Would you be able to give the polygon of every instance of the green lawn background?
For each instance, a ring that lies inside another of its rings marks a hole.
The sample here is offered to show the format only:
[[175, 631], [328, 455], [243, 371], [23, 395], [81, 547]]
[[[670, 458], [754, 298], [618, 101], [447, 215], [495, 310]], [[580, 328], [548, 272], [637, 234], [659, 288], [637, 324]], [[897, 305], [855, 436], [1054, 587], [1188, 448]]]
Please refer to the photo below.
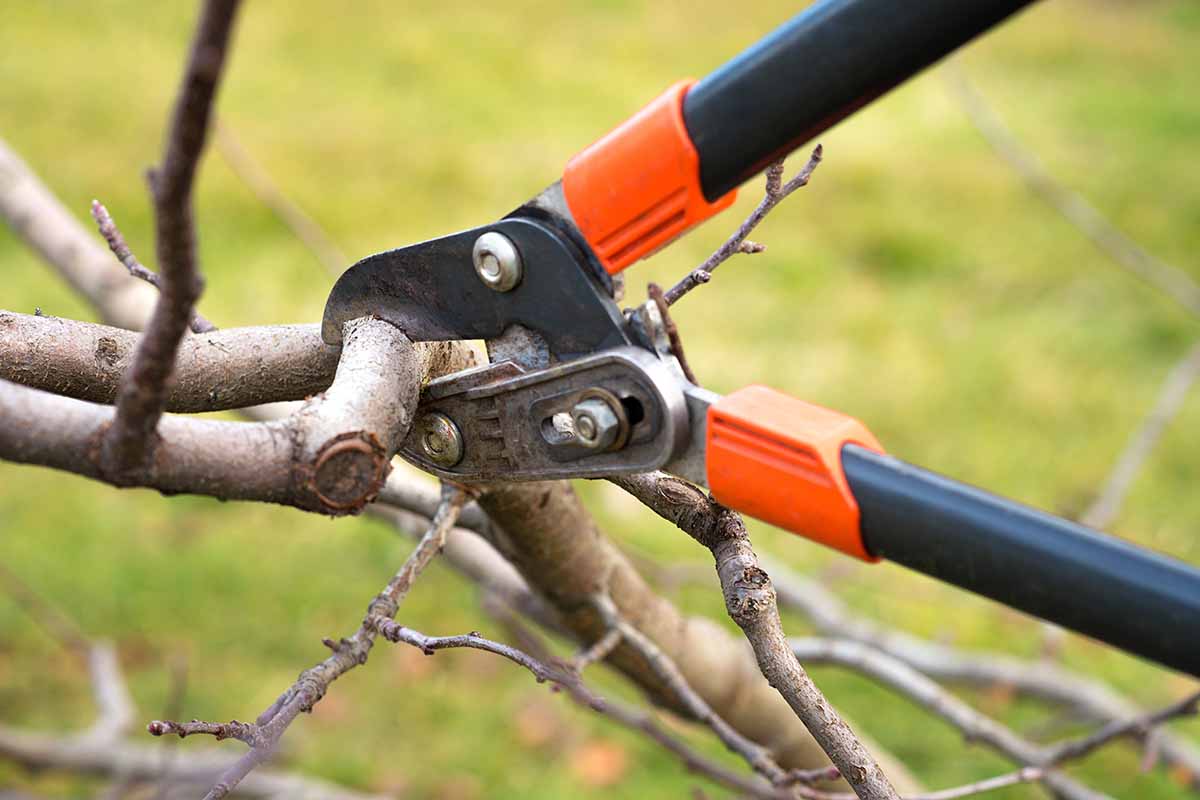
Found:
[[[769, 251], [731, 262], [675, 314], [701, 381], [719, 392], [760, 381], [860, 416], [896, 455], [1064, 514], [1083, 510], [1174, 363], [1200, 335], [1195, 319], [1107, 262], [1082, 236], [1036, 200], [976, 134], [933, 71], [822, 137], [827, 157], [814, 179], [755, 232]], [[701, 75], [792, 14], [795, 4], [696, 2], [319, 3], [263, 0], [247, 4], [218, 110], [268, 172], [354, 257], [494, 219], [554, 179], [566, 159], [682, 75]], [[320, 636], [345, 634], [410, 545], [372, 520], [331, 521], [285, 509], [117, 490], [45, 470], [3, 465], [0, 469], [0, 562], [68, 611], [90, 634], [115, 639], [144, 719], [162, 714], [173, 659], [189, 666], [183, 717], [250, 718], [321, 653]], [[960, 62], [1020, 137], [1059, 176], [1154, 253], [1200, 278], [1200, 102], [1200, 6], [1186, 0], [1050, 0], [971, 48]], [[312, 774], [406, 797], [677, 797], [695, 783], [668, 755], [553, 696], [509, 665], [483, 654], [380, 650], [288, 734], [283, 762]], [[156, 158], [196, 4], [70, 1], [6, 3], [0, 11], [0, 132], [82, 220], [93, 196], [107, 203], [136, 251], [152, 262], [152, 220], [141, 174]], [[221, 326], [318, 320], [331, 278], [219, 158], [210, 155], [202, 168], [197, 201], [208, 316]], [[1018, 615], [887, 565], [861, 569], [796, 538], [755, 525], [756, 543], [802, 572], [824, 574], [855, 609], [918, 634], [1028, 656], [1038, 653], [1039, 628]], [[820, 669], [815, 676], [837, 704], [933, 787], [989, 776], [1007, 764], [890, 694], [840, 671]], [[1125, 537], [1200, 563], [1200, 399], [1192, 397], [1139, 478], [1116, 526]], [[44, 729], [86, 724], [91, 715], [84, 672], [0, 596], [0, 720]], [[0, 230], [0, 308], [90, 319], [94, 315], [8, 233]], [[705, 562], [697, 546], [606, 485], [583, 485], [590, 507], [619, 541], [667, 560]], [[501, 631], [478, 610], [473, 589], [440, 565], [423, 578], [403, 609], [403, 620], [427, 632]], [[1179, 696], [1191, 683], [1074, 637], [1061, 658], [1150, 705]], [[667, 283], [700, 261], [757, 201], [759, 186], [747, 185], [735, 209], [628, 273], [632, 302], [647, 279]], [[1118, 798], [1182, 797], [1169, 776], [1138, 774], [1136, 753], [1117, 748], [1074, 770]], [[31, 776], [0, 761], [0, 783], [65, 797], [90, 797], [97, 784], [58, 776]], [[969, 696], [985, 710], [1021, 727], [1039, 726], [1053, 715], [995, 692]], [[677, 597], [688, 609], [721, 615], [718, 594], [694, 587]], [[608, 693], [628, 693], [599, 669], [594, 677]], [[1039, 796], [1020, 787], [995, 798]], [[1193, 721], [1177, 729], [1200, 738]]]

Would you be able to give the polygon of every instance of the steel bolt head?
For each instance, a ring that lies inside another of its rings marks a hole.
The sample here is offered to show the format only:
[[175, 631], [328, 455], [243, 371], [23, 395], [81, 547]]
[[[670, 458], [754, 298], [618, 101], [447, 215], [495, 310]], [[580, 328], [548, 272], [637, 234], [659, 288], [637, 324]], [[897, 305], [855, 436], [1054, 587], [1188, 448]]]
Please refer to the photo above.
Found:
[[462, 460], [463, 452], [463, 443], [460, 431], [452, 419], [441, 413], [433, 412], [424, 415], [419, 419], [417, 434], [422, 452], [432, 462], [443, 467], [452, 467]]
[[601, 450], [607, 449], [615, 442], [620, 431], [620, 421], [608, 403], [601, 399], [593, 398], [578, 402], [572, 410], [571, 414], [576, 436], [576, 441], [581, 445], [590, 449]]
[[472, 257], [476, 272], [483, 283], [495, 291], [506, 292], [514, 288], [520, 283], [523, 273], [523, 266], [520, 254], [513, 242], [506, 236], [498, 232], [491, 231], [480, 235], [474, 243]]

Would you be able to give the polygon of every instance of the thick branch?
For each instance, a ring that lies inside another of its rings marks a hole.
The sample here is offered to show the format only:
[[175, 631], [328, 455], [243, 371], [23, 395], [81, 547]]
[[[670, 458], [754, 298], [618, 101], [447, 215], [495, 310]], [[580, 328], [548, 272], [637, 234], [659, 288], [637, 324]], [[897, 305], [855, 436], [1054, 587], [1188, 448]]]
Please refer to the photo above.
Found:
[[170, 125], [163, 163], [152, 179], [156, 221], [156, 251], [162, 279], [159, 298], [117, 397], [115, 415], [103, 436], [99, 450], [100, 463], [109, 479], [123, 483], [129, 482], [152, 461], [156, 441], [155, 430], [165, 407], [166, 385], [174, 364], [176, 351], [190, 323], [193, 308], [203, 288], [196, 258], [191, 194], [196, 169], [206, 138], [210, 110], [217, 90], [239, 2], [235, 0], [209, 0], [204, 4]]
[[[281, 401], [301, 400], [328, 389], [337, 367], [340, 350], [323, 344], [318, 324], [234, 328], [186, 337], [180, 345], [174, 372], [167, 384], [166, 410], [173, 412], [208, 412]], [[121, 378], [131, 362], [139, 335], [122, 329], [54, 317], [27, 315], [0, 311], [0, 379], [95, 403], [112, 404]]]
[[613, 480], [650, 508], [712, 551], [729, 613], [743, 631], [754, 650], [762, 674], [783, 697], [860, 798], [894, 798], [899, 797], [878, 764], [809, 677], [788, 646], [777, 609], [774, 589], [766, 572], [759, 567], [741, 518], [708, 498], [691, 484], [659, 473], [620, 477]]
[[[326, 393], [310, 400], [283, 422], [239, 423], [205, 419], [165, 418], [158, 431], [161, 439], [152, 464], [124, 477], [123, 484], [151, 487], [167, 493], [195, 493], [230, 499], [251, 499], [290, 505], [327, 514], [355, 513], [376, 496], [388, 472], [390, 459], [410, 426], [420, 384], [431, 370], [448, 366], [443, 348], [416, 349], [401, 332], [381, 320], [361, 319], [347, 324], [345, 342], [334, 382]], [[112, 408], [57, 396], [0, 381], [0, 458], [62, 469], [106, 481], [110, 476], [92, 457], [97, 433], [112, 417]]]

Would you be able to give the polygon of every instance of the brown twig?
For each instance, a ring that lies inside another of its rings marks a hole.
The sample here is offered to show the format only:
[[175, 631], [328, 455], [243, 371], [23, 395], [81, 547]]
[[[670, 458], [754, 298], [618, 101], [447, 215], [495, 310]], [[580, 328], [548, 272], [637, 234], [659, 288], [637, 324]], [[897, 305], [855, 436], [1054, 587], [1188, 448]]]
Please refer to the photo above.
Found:
[[656, 283], [650, 282], [647, 288], [648, 297], [655, 303], [662, 321], [662, 328], [667, 336], [671, 351], [675, 356], [686, 379], [697, 386], [699, 383], [687, 360], [678, 328], [669, 313], [669, 306], [665, 298], [662, 288]]
[[[1026, 740], [1004, 725], [978, 711], [931, 679], [899, 660], [861, 643], [839, 639], [791, 639], [789, 644], [796, 657], [810, 664], [831, 664], [851, 669], [889, 688], [957, 728], [970, 741], [984, 744], [1023, 766], [1049, 767], [1054, 763], [1048, 751]], [[1063, 800], [1096, 800], [1105, 796], [1059, 773], [1051, 771], [1040, 777]]]
[[694, 288], [711, 280], [713, 270], [737, 253], [758, 253], [764, 251], [766, 246], [746, 240], [750, 233], [778, 204], [796, 190], [806, 185], [823, 158], [823, 148], [819, 143], [813, 150], [807, 163], [798, 173], [784, 184], [782, 178], [784, 163], [782, 159], [771, 164], [765, 171], [766, 181], [765, 194], [759, 204], [743, 222], [736, 232], [728, 239], [703, 263], [688, 274], [664, 294], [665, 304], [672, 305]]
[[155, 209], [157, 258], [163, 280], [159, 297], [117, 398], [114, 418], [104, 434], [97, 458], [101, 469], [112, 481], [121, 482], [148, 462], [156, 443], [155, 431], [165, 406], [166, 386], [174, 364], [176, 352], [192, 318], [193, 308], [202, 290], [202, 280], [197, 266], [191, 194], [196, 168], [205, 143], [211, 106], [218, 87], [239, 0], [208, 0], [203, 6], [170, 124], [162, 165], [154, 174], [151, 186]]
[[363, 621], [353, 635], [338, 641], [323, 640], [333, 653], [317, 665], [304, 671], [294, 683], [252, 723], [233, 721], [229, 723], [153, 721], [146, 728], [154, 736], [204, 734], [222, 738], [237, 738], [251, 748], [225, 771], [205, 796], [205, 800], [217, 800], [227, 795], [246, 775], [270, 758], [283, 734], [300, 713], [310, 711], [324, 696], [331, 684], [345, 673], [365, 663], [372, 648], [380, 620], [392, 619], [416, 579], [442, 548], [468, 496], [462, 489], [446, 487], [443, 500], [427, 532], [404, 563], [370, 604]]
[[581, 673], [590, 665], [606, 658], [621, 642], [623, 637], [620, 630], [614, 628], [609, 630], [606, 634], [591, 645], [582, 649], [572, 658], [570, 663], [575, 672]]
[[[550, 682], [562, 689], [577, 704], [584, 708], [601, 713], [625, 727], [644, 734], [680, 758], [690, 772], [702, 775], [723, 786], [763, 800], [781, 800], [792, 795], [785, 789], [774, 788], [765, 782], [738, 774], [701, 755], [670, 733], [648, 713], [599, 696], [582, 681], [574, 665], [560, 665], [551, 660], [540, 658], [508, 645], [487, 639], [477, 632], [459, 636], [431, 637], [390, 620], [376, 620], [379, 635], [392, 642], [410, 644], [430, 656], [438, 650], [466, 647], [499, 655], [528, 670], [538, 682]], [[831, 779], [828, 770], [821, 770], [815, 780]]]
[[610, 598], [603, 593], [592, 597], [592, 603], [609, 630], [618, 632], [622, 640], [641, 656], [694, 718], [710, 728], [727, 749], [741, 757], [758, 773], [762, 775], [774, 785], [783, 785], [788, 775], [775, 761], [768, 750], [739, 733], [713, 709], [690, 685], [673, 661], [652, 641], [624, 619]]
[[[128, 271], [130, 275], [143, 281], [161, 291], [163, 282], [158, 274], [141, 264], [129, 247], [106, 207], [97, 200], [92, 200], [91, 214], [97, 224], [99, 232], [107, 243], [111, 251]], [[188, 328], [194, 333], [204, 333], [216, 330], [216, 326], [209, 321], [193, 308]]]
[[741, 517], [709, 499], [693, 485], [659, 472], [616, 478], [612, 481], [712, 551], [728, 611], [753, 647], [761, 672], [786, 700], [859, 798], [898, 798], [896, 791], [869, 752], [812, 681], [791, 650], [784, 634], [770, 577], [759, 566]]

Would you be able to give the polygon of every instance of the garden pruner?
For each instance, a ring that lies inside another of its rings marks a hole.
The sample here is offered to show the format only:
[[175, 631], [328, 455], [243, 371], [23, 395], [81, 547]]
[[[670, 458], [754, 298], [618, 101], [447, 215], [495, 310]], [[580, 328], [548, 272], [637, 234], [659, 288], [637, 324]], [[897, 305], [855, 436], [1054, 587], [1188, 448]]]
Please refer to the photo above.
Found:
[[1200, 569], [886, 456], [876, 438], [856, 419], [756, 385], [722, 397], [690, 383], [673, 351], [656, 301], [623, 312], [614, 299], [613, 276], [732, 203], [737, 186], [782, 156], [1019, 9], [1032, 0], [822, 0], [699, 82], [679, 82], [621, 125], [571, 159], [558, 182], [498, 222], [368, 257], [344, 272], [332, 291], [324, 314], [323, 337], [336, 345], [345, 321], [370, 314], [395, 324], [414, 340], [486, 339], [492, 364], [432, 381], [423, 392], [418, 419], [400, 452], [405, 459], [441, 477], [459, 482], [600, 477], [662, 469], [708, 489], [718, 502], [866, 561], [888, 559], [1179, 670], [1200, 677]]

